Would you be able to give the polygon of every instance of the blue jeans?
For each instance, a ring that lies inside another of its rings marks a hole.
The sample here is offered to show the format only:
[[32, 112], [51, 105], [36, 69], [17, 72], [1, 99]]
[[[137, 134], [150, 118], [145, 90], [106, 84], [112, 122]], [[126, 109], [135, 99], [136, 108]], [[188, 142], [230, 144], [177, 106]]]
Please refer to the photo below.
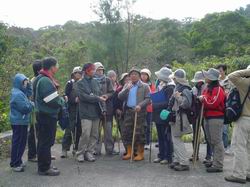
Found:
[[152, 113], [151, 112], [147, 112], [146, 118], [146, 122], [147, 124], [145, 132], [146, 134], [145, 133], [146, 137], [146, 144], [149, 145], [151, 141], [151, 132], [152, 118]]
[[171, 130], [170, 126], [168, 126], [164, 124], [156, 124], [157, 131], [158, 135], [159, 151], [158, 158], [160, 158], [162, 160], [169, 160], [167, 161], [172, 162], [173, 146], [173, 144], [171, 134]]
[[228, 144], [229, 140], [228, 135], [229, 129], [229, 125], [228, 124], [224, 124], [222, 138], [223, 136], [223, 142], [225, 150], [227, 148], [229, 143]]
[[27, 139], [28, 129], [28, 125], [11, 125], [13, 133], [12, 138], [11, 158], [10, 166], [13, 167], [17, 167], [21, 166], [22, 162], [22, 157], [24, 153], [26, 145]]

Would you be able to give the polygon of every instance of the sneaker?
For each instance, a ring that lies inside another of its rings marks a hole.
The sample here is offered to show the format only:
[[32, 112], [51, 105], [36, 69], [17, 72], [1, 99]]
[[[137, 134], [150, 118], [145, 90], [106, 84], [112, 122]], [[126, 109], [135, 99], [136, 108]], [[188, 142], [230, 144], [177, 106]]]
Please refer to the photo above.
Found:
[[226, 176], [224, 179], [229, 182], [240, 183], [241, 184], [245, 184], [246, 182], [246, 180], [245, 179], [241, 179], [233, 176], [232, 175], [230, 176]]
[[78, 162], [84, 162], [85, 160], [83, 154], [79, 154], [81, 155], [78, 155], [76, 159], [77, 159]]
[[62, 150], [61, 157], [62, 158], [67, 158], [67, 151], [66, 150]]
[[216, 173], [223, 172], [223, 168], [221, 168], [217, 167], [213, 165], [205, 170], [209, 173]]
[[204, 164], [206, 168], [209, 168], [213, 166], [212, 162], [207, 162], [209, 163]]
[[52, 155], [51, 156], [51, 160], [56, 160], [56, 157]]
[[162, 165], [164, 165], [168, 164], [168, 160], [164, 160], [160, 161], [161, 166]]
[[24, 172], [24, 168], [21, 166], [17, 166], [19, 167], [12, 167], [12, 170], [15, 172]]
[[91, 153], [87, 152], [86, 154], [85, 152], [85, 157], [84, 157], [86, 161], [93, 162], [95, 161], [95, 158]]
[[37, 158], [35, 157], [33, 158], [29, 158], [28, 161], [31, 162], [38, 162]]
[[205, 158], [203, 161], [203, 164], [211, 163], [213, 161], [210, 159]]
[[155, 158], [153, 162], [155, 163], [159, 163], [163, 160], [159, 158], [156, 158], [156, 160]]
[[181, 164], [177, 162], [173, 162], [169, 165], [170, 169], [174, 169], [176, 165], [177, 166]]
[[21, 165], [21, 167], [25, 168], [26, 167], [26, 163], [24, 161]]
[[115, 155], [119, 155], [120, 152], [114, 151], [110, 152], [108, 152], [107, 155], [111, 156]]
[[230, 148], [227, 148], [225, 151], [225, 155], [231, 156], [235, 155], [234, 154]]
[[149, 145], [145, 145], [144, 148], [145, 150], [149, 150], [150, 148], [150, 146]]
[[60, 171], [59, 170], [55, 170], [51, 168], [49, 169], [48, 170], [44, 172], [38, 171], [38, 174], [44, 176], [56, 176], [60, 175]]
[[189, 171], [190, 169], [191, 168], [187, 165], [179, 165], [181, 164], [177, 165], [174, 167], [175, 172], [176, 171]]

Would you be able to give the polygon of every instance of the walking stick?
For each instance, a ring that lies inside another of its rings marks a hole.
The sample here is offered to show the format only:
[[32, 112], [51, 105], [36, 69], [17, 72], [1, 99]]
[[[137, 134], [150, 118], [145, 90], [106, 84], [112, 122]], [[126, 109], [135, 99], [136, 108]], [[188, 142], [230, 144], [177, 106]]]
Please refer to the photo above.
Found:
[[198, 154], [199, 145], [200, 135], [200, 128], [202, 124], [203, 119], [204, 105], [205, 104], [202, 104], [200, 116], [199, 120], [198, 125], [196, 128], [195, 135], [194, 148], [193, 165], [195, 166]]
[[116, 140], [118, 143], [118, 150], [120, 154], [120, 136], [119, 131], [121, 116], [119, 115], [116, 116], [117, 122], [117, 127], [116, 131], [117, 129], [116, 134]]
[[153, 125], [151, 121], [150, 126], [150, 148], [149, 157], [149, 161], [151, 164], [152, 158], [151, 160], [152, 156], [152, 131]]
[[132, 163], [133, 162], [134, 150], [135, 137], [137, 122], [137, 114], [138, 116], [137, 112], [135, 112], [134, 123], [134, 127], [132, 141], [132, 146], [131, 157], [130, 162]]

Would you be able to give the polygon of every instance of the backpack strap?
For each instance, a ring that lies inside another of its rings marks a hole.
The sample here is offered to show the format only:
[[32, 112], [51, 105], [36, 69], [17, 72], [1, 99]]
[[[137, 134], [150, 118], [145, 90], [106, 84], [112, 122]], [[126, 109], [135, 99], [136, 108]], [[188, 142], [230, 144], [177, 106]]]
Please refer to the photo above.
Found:
[[250, 92], [250, 85], [247, 92], [247, 93], [245, 97], [241, 106], [243, 107]]

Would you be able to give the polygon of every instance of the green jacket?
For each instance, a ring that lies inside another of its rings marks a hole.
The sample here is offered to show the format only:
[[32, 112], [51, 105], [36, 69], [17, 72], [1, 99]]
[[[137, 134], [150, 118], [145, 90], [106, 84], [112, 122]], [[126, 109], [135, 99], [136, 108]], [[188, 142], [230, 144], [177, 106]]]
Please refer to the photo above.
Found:
[[101, 89], [99, 84], [96, 80], [85, 75], [83, 79], [77, 82], [77, 86], [78, 94], [80, 102], [79, 109], [80, 118], [82, 119], [86, 119], [91, 120], [99, 119], [101, 115], [101, 108], [103, 105], [100, 100], [99, 97], [101, 94]]
[[61, 108], [64, 104], [64, 99], [61, 97], [59, 95], [56, 88], [53, 83], [48, 77], [41, 75], [39, 75], [36, 79], [33, 86], [35, 89], [34, 98], [35, 96], [35, 105], [37, 112], [41, 112], [49, 115], [50, 116], [54, 118], [58, 118], [58, 114]]

